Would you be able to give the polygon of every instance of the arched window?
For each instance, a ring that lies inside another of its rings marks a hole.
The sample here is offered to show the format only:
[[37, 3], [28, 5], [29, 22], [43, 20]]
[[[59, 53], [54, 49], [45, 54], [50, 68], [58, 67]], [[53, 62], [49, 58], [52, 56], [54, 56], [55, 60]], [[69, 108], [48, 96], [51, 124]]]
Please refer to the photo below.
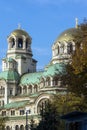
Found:
[[20, 130], [24, 130], [24, 126], [22, 124], [20, 127]]
[[51, 82], [49, 77], [47, 77], [46, 82], [46, 86], [50, 86], [50, 82]]
[[18, 40], [18, 48], [23, 48], [23, 41], [20, 37]]
[[72, 53], [73, 49], [73, 45], [71, 44], [70, 43], [67, 47], [67, 50], [68, 54]]
[[26, 39], [26, 50], [28, 47], [28, 39]]
[[54, 77], [53, 80], [53, 84], [54, 86], [58, 85], [58, 77]]
[[64, 52], [64, 47], [63, 43], [60, 47], [60, 54], [63, 54]]
[[38, 90], [38, 88], [36, 84], [34, 87], [34, 92], [35, 94]]
[[15, 127], [15, 130], [19, 130], [19, 126], [17, 124]]
[[15, 115], [15, 110], [11, 110], [11, 116]]
[[57, 56], [60, 52], [60, 50], [59, 45], [57, 46], [56, 47], [54, 51], [54, 55]]
[[10, 127], [8, 126], [7, 125], [6, 130], [10, 130]]
[[2, 111], [2, 116], [6, 116], [6, 111]]
[[15, 45], [15, 41], [13, 37], [12, 39], [12, 47], [13, 49]]
[[37, 113], [39, 113], [39, 114], [44, 110], [45, 110], [47, 104], [49, 100], [50, 99], [45, 98], [41, 100], [40, 100], [37, 107]]
[[41, 78], [40, 87], [41, 88], [45, 87], [45, 82], [44, 78]]
[[27, 86], [24, 86], [23, 89], [23, 94], [27, 93]]
[[5, 94], [5, 89], [2, 85], [0, 88], [0, 94], [3, 95]]
[[57, 49], [57, 54], [59, 54], [59, 45]]
[[22, 87], [20, 85], [18, 88], [18, 92], [16, 93], [21, 94], [22, 94]]
[[32, 85], [29, 85], [28, 90], [28, 94], [31, 94], [32, 92]]

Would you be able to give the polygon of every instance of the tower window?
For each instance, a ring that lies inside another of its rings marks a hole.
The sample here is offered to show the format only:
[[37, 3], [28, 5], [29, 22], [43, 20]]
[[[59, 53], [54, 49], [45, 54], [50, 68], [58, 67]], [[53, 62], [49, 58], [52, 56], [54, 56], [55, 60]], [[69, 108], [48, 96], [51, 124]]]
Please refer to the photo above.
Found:
[[60, 52], [61, 54], [64, 53], [64, 47], [63, 43], [60, 47]]
[[57, 49], [58, 53], [59, 55], [59, 45]]
[[70, 45], [68, 45], [67, 49], [68, 47], [68, 54], [72, 53], [73, 49], [73, 47], [71, 43]]
[[11, 88], [10, 93], [10, 95], [13, 95], [13, 90]]
[[15, 41], [13, 37], [12, 42], [12, 49], [15, 45]]
[[28, 48], [28, 40], [26, 40], [26, 48]]
[[18, 46], [19, 48], [23, 48], [23, 41], [20, 37], [18, 40]]

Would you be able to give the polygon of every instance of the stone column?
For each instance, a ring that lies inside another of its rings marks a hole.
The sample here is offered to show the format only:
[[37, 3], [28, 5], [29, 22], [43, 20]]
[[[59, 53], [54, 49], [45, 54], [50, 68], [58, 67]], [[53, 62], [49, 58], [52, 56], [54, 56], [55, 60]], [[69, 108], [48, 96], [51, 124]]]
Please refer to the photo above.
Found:
[[28, 87], [30, 86], [26, 85], [27, 89], [27, 94], [29, 94], [29, 90]]
[[34, 85], [32, 85], [32, 93], [34, 93]]
[[23, 49], [26, 49], [26, 38], [24, 36], [23, 41]]
[[9, 42], [8, 45], [8, 50], [12, 49], [11, 48], [11, 42]]
[[8, 85], [6, 83], [5, 88], [5, 92], [4, 103], [7, 104], [8, 102]]
[[21, 86], [22, 88], [22, 96], [23, 94], [23, 86]]
[[53, 78], [51, 76], [50, 80], [51, 78], [51, 82], [50, 85], [53, 86]]
[[19, 48], [18, 47], [18, 38], [15, 38], [15, 49]]

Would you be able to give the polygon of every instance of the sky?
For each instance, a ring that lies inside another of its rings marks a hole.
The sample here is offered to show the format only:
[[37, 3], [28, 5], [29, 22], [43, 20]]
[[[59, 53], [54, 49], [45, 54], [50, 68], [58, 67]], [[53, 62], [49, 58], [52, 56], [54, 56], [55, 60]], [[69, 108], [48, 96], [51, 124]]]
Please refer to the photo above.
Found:
[[4, 58], [6, 55], [7, 47], [8, 45], [7, 40], [7, 36], [9, 36], [11, 32], [18, 28], [18, 24], [20, 24], [22, 29], [23, 29], [30, 34], [29, 35], [32, 37], [32, 45], [31, 45], [33, 53], [33, 58], [37, 60], [38, 61], [37, 65], [37, 69], [43, 69], [45, 65], [46, 65], [51, 61], [52, 57], [52, 50], [51, 48], [54, 42], [59, 35], [64, 31], [70, 28], [75, 27], [75, 18], [79, 18], [78, 19], [80, 25], [81, 21], [82, 23], [84, 18], [87, 18], [87, 0], [0, 0], [0, 72], [1, 70], [2, 62], [1, 62], [3, 57]]

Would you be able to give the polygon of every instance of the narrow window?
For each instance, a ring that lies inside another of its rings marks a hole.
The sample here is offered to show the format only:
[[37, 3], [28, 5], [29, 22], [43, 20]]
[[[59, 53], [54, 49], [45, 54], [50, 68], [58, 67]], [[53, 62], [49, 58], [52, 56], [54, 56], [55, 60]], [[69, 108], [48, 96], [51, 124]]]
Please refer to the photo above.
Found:
[[2, 111], [2, 116], [6, 116], [6, 111]]
[[68, 54], [72, 53], [73, 49], [73, 48], [72, 44], [68, 45], [67, 48]]
[[15, 41], [13, 37], [12, 42], [12, 47], [13, 49], [15, 45]]
[[28, 40], [26, 40], [26, 50], [28, 47]]
[[23, 41], [20, 37], [18, 40], [18, 48], [23, 48]]
[[20, 115], [24, 115], [25, 111], [24, 113], [24, 110], [20, 110]]
[[13, 90], [11, 88], [10, 92], [10, 96], [13, 95]]
[[59, 53], [59, 45], [58, 47], [58, 55]]
[[13, 110], [11, 110], [11, 115], [15, 115], [15, 111]]

